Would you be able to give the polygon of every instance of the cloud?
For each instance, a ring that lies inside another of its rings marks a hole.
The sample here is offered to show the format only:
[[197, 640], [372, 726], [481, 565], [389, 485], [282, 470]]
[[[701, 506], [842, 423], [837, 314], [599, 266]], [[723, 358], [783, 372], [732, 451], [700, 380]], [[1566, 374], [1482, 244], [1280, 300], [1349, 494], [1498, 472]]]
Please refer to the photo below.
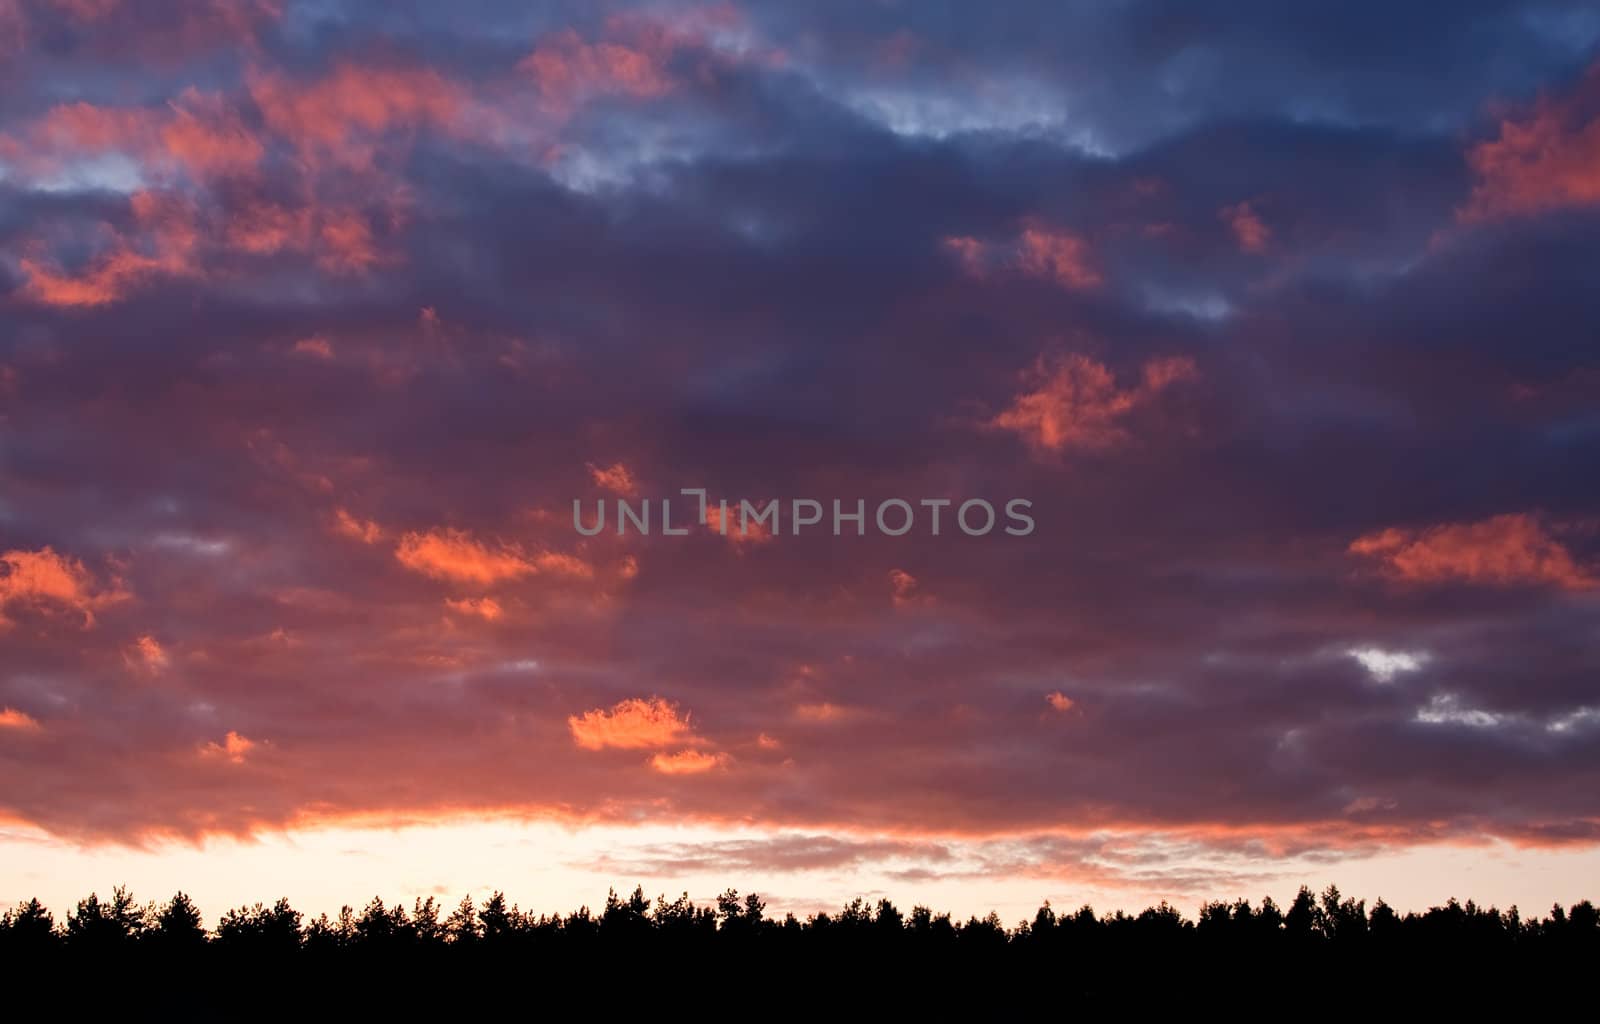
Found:
[[242, 764], [259, 745], [257, 742], [230, 729], [221, 743], [209, 741], [202, 745], [199, 751], [201, 757], [208, 759], [216, 759], [225, 760], [233, 764]]
[[1053, 279], [1064, 287], [1079, 289], [1095, 288], [1102, 283], [1101, 275], [1090, 265], [1088, 245], [1083, 239], [1070, 233], [1031, 227], [1023, 232], [1019, 245], [1018, 265], [1025, 273]]
[[541, 573], [575, 577], [591, 577], [593, 568], [577, 557], [556, 552], [526, 552], [519, 545], [501, 543], [491, 544], [477, 540], [468, 531], [451, 528], [437, 528], [426, 531], [408, 532], [401, 537], [396, 549], [396, 558], [405, 567], [426, 576], [447, 581], [487, 585]]
[[501, 604], [493, 598], [488, 596], [476, 599], [447, 599], [445, 603], [451, 610], [463, 615], [478, 617], [491, 622], [501, 619], [505, 613]]
[[[713, 503], [707, 502], [705, 528], [710, 532], [724, 537], [739, 550], [746, 545], [762, 545], [774, 540], [771, 530], [766, 524], [756, 521], [753, 517], [744, 515], [741, 503], [731, 500], [727, 505], [725, 514], [722, 502]], [[753, 502], [751, 507], [758, 511], [762, 506], [761, 502]]]
[[1222, 208], [1219, 215], [1232, 231], [1241, 249], [1246, 252], [1259, 252], [1266, 248], [1271, 238], [1271, 231], [1255, 210], [1249, 200]]
[[802, 703], [795, 707], [793, 713], [796, 720], [807, 723], [822, 724], [840, 722], [852, 716], [851, 709], [832, 702], [823, 701]]
[[1141, 383], [1131, 388], [1119, 388], [1110, 370], [1103, 364], [1075, 352], [1053, 361], [1041, 357], [1023, 377], [1027, 389], [1016, 396], [1010, 407], [987, 422], [988, 427], [1013, 432], [1038, 451], [1059, 452], [1067, 450], [1101, 451], [1122, 445], [1131, 438], [1123, 422], [1132, 411], [1154, 399], [1174, 384], [1198, 376], [1193, 361], [1185, 357], [1154, 359], [1144, 363]]
[[949, 844], [889, 837], [862, 837], [787, 833], [763, 838], [718, 840], [702, 844], [659, 844], [639, 848], [634, 856], [615, 865], [617, 869], [646, 874], [692, 874], [705, 872], [782, 873], [840, 870], [877, 862], [907, 861], [933, 865], [952, 864], [956, 860]]
[[617, 95], [640, 99], [661, 96], [674, 86], [665, 64], [676, 43], [664, 28], [639, 24], [641, 30], [632, 41], [585, 41], [575, 30], [563, 29], [543, 39], [516, 67], [536, 84], [545, 109], [566, 114], [580, 103], [598, 96]]
[[254, 170], [266, 153], [262, 142], [247, 129], [238, 110], [217, 93], [204, 93], [190, 87], [163, 107], [105, 107], [82, 101], [57, 105], [19, 132], [0, 134], [0, 154], [36, 178], [58, 176], [73, 166], [116, 152], [138, 163], [146, 175], [168, 185], [176, 174], [200, 180]]
[[1478, 143], [1469, 150], [1468, 161], [1477, 180], [1461, 218], [1468, 221], [1537, 214], [1552, 209], [1600, 204], [1600, 65], [1594, 65], [1569, 93], [1543, 96], [1531, 109], [1508, 117], [1500, 123], [1498, 137]]
[[[411, 19], [376, 19], [372, 5], [224, 27], [220, 5], [121, 4], [83, 25], [28, 4], [29, 47], [5, 62], [0, 361], [0, 550], [45, 560], [0, 570], [5, 622], [0, 706], [33, 710], [45, 724], [0, 811], [73, 839], [133, 841], [340, 819], [501, 812], [579, 822], [734, 821], [765, 829], [997, 837], [959, 870], [1182, 874], [1195, 847], [1140, 845], [1111, 872], [1094, 844], [1002, 849], [1038, 829], [1188, 830], [1210, 849], [1248, 835], [1339, 850], [1497, 836], [1592, 844], [1600, 783], [1591, 754], [1595, 607], [1569, 595], [1590, 585], [1597, 485], [1570, 469], [1598, 458], [1593, 368], [1595, 217], [1580, 183], [1588, 85], [1562, 86], [1573, 51], [1523, 4], [1402, 19], [1358, 68], [1341, 39], [1366, 31], [1358, 11], [1263, 9], [1149, 33], [1149, 10], [1052, 5], [1008, 22], [970, 4], [948, 18], [902, 3], [888, 26], [856, 5], [770, 5], [668, 17], [624, 7], [553, 20], [438, 4]], [[1031, 537], [929, 535], [926, 509], [908, 536], [733, 538], [577, 536], [562, 514], [597, 453], [596, 468], [766, 498], [1031, 498]], [[194, 772], [193, 749], [230, 727], [294, 747], [268, 771]], [[123, 660], [145, 634], [167, 643], [172, 685], [131, 685]], [[735, 757], [728, 770], [674, 778], [650, 763], [679, 751]], [[1539, 509], [1537, 532], [1469, 529], [1503, 509]], [[1481, 123], [1488, 96], [1551, 96], [1511, 111], [1508, 130]], [[584, 736], [656, 736], [613, 757], [574, 746]], [[1262, 224], [1269, 261], [1246, 255], [1248, 213]], [[682, 703], [641, 713], [618, 698], [655, 692]], [[1410, 674], [1396, 658], [1427, 644], [1431, 660]], [[1478, 189], [1484, 223], [1455, 229]], [[1475, 165], [1462, 138], [1502, 144]], [[1500, 717], [1494, 729], [1450, 721], [1474, 711]], [[1458, 703], [1431, 709], [1436, 680]]]
[[1483, 585], [1517, 585], [1544, 584], [1572, 590], [1590, 589], [1596, 582], [1590, 571], [1579, 565], [1565, 545], [1549, 535], [1537, 518], [1526, 514], [1502, 514], [1479, 522], [1446, 524], [1420, 529], [1391, 528], [1364, 535], [1349, 544], [1350, 553], [1378, 561], [1386, 572], [1398, 579], [1417, 583], [1460, 582]]
[[128, 200], [133, 232], [125, 235], [112, 228], [104, 233], [108, 238], [104, 247], [78, 275], [62, 271], [46, 259], [27, 255], [18, 262], [26, 282], [23, 293], [41, 305], [63, 307], [95, 307], [114, 303], [155, 278], [200, 273], [193, 258], [198, 236], [193, 224], [193, 212], [184, 198], [141, 190]]
[[1046, 702], [1053, 711], [1060, 713], [1065, 713], [1075, 709], [1076, 703], [1072, 699], [1059, 691], [1053, 691], [1046, 695]]
[[369, 545], [379, 542], [384, 537], [384, 531], [378, 523], [372, 520], [361, 519], [342, 507], [337, 507], [334, 513], [334, 530], [340, 535]]
[[1502, 724], [1503, 716], [1486, 710], [1464, 706], [1460, 697], [1455, 694], [1443, 693], [1434, 695], [1426, 706], [1417, 709], [1415, 716], [1417, 722], [1432, 725], [1454, 725], [1477, 729], [1492, 729]]
[[292, 353], [323, 360], [331, 360], [334, 356], [333, 348], [326, 338], [318, 335], [313, 335], [297, 340], [291, 348]]
[[4, 612], [24, 609], [46, 612], [56, 608], [65, 608], [81, 615], [85, 628], [94, 625], [96, 610], [125, 599], [129, 595], [114, 585], [109, 587], [101, 586], [79, 560], [57, 554], [51, 546], [35, 550], [9, 550], [0, 555], [0, 565], [5, 571], [0, 576], [0, 628], [7, 624]]
[[888, 575], [894, 603], [900, 605], [911, 603], [920, 599], [917, 579], [909, 573], [899, 569], [891, 569]]
[[667, 746], [682, 742], [691, 735], [688, 714], [681, 714], [676, 704], [658, 697], [645, 699], [631, 698], [623, 700], [609, 708], [598, 708], [567, 718], [567, 724], [574, 742], [581, 748], [589, 750], [615, 749], [640, 749]]
[[726, 766], [729, 760], [728, 754], [720, 752], [704, 752], [687, 749], [669, 754], [659, 752], [651, 757], [650, 764], [654, 771], [668, 775], [693, 775], [706, 773]]
[[1092, 290], [1104, 283], [1101, 273], [1094, 267], [1089, 244], [1084, 238], [1071, 232], [1031, 223], [1010, 240], [988, 241], [969, 236], [948, 236], [941, 240], [942, 246], [955, 256], [968, 274], [980, 278], [997, 271], [1010, 271], [1031, 277], [1049, 280], [1069, 290]]
[[169, 666], [170, 660], [166, 650], [154, 637], [147, 634], [139, 637], [124, 654], [124, 660], [129, 669], [137, 673], [152, 675], [162, 672]]
[[1416, 654], [1403, 651], [1389, 651], [1374, 647], [1350, 649], [1347, 653], [1365, 668], [1376, 681], [1383, 683], [1392, 682], [1399, 674], [1419, 671], [1428, 658], [1426, 654]]
[[598, 467], [591, 463], [587, 467], [595, 484], [603, 489], [624, 497], [633, 497], [638, 491], [637, 483], [628, 468], [623, 463], [617, 462], [608, 467]]
[[469, 104], [468, 95], [455, 83], [431, 68], [370, 66], [341, 61], [327, 75], [307, 83], [270, 70], [253, 72], [248, 79], [249, 95], [270, 130], [289, 141], [305, 159], [360, 170], [370, 170], [390, 134], [430, 126], [448, 130], [466, 129], [464, 113]]
[[41, 729], [40, 724], [32, 717], [24, 712], [8, 707], [2, 707], [0, 711], [0, 729], [22, 732], [35, 732]]

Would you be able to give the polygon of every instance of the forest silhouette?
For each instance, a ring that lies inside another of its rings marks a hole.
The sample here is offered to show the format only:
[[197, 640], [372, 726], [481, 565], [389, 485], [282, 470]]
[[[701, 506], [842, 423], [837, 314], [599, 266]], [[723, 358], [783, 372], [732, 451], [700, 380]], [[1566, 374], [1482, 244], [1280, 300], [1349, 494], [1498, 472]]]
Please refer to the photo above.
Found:
[[359, 911], [347, 906], [336, 915], [307, 918], [285, 900], [230, 909], [209, 929], [194, 900], [180, 892], [164, 903], [140, 904], [125, 887], [85, 897], [60, 920], [33, 898], [0, 915], [0, 966], [8, 971], [117, 962], [218, 968], [248, 964], [347, 966], [385, 961], [403, 965], [535, 962], [554, 967], [632, 959], [728, 957], [802, 963], [947, 964], [973, 968], [1067, 962], [1083, 969], [1164, 958], [1198, 964], [1246, 957], [1259, 964], [1325, 963], [1414, 964], [1435, 960], [1493, 963], [1499, 972], [1526, 963], [1600, 965], [1600, 915], [1588, 900], [1535, 917], [1454, 900], [1421, 912], [1399, 913], [1380, 899], [1370, 907], [1330, 886], [1318, 894], [1303, 886], [1287, 908], [1271, 900], [1204, 903], [1192, 920], [1165, 901], [1137, 913], [1097, 914], [1089, 905], [1063, 914], [1046, 902], [1031, 918], [1007, 928], [995, 913], [962, 921], [920, 905], [905, 913], [888, 900], [850, 902], [836, 913], [774, 918], [759, 895], [727, 890], [710, 905], [697, 905], [686, 895], [649, 901], [641, 887], [625, 898], [612, 891], [601, 909], [551, 915], [525, 913], [498, 891], [479, 905], [466, 898], [448, 911], [430, 896], [407, 907], [373, 898]]
[[481, 903], [465, 899], [449, 910], [426, 898], [401, 907], [374, 898], [361, 909], [307, 918], [285, 901], [229, 909], [211, 927], [188, 895], [142, 905], [124, 888], [83, 899], [59, 921], [35, 899], [0, 914], [0, 987], [10, 1019], [309, 1020], [504, 1019], [800, 1016], [851, 1019], [986, 1019], [1036, 1012], [1142, 1019], [1157, 1016], [1312, 1018], [1373, 1012], [1424, 1016], [1524, 1012], [1532, 1005], [1593, 1002], [1588, 983], [1600, 961], [1600, 920], [1588, 900], [1537, 918], [1453, 900], [1416, 914], [1348, 898], [1330, 886], [1319, 895], [1305, 888], [1284, 908], [1270, 900], [1205, 903], [1192, 919], [1165, 902], [1136, 913], [1058, 912], [1048, 904], [1008, 928], [995, 913], [962, 921], [920, 905], [905, 913], [887, 900], [855, 900], [831, 914], [769, 916], [761, 896], [727, 890], [712, 903], [611, 893], [602, 908], [555, 915], [526, 913], [497, 892]]

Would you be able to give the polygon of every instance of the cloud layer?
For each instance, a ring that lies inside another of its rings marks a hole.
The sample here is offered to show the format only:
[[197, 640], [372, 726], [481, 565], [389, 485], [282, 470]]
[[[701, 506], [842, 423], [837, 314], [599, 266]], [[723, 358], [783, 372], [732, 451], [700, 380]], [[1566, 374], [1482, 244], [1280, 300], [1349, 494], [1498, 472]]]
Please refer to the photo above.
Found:
[[[377, 2], [40, 3], [0, 4], [0, 814], [79, 840], [247, 832], [285, 824], [494, 810], [578, 821], [699, 820], [908, 838], [722, 851], [748, 859], [900, 857], [950, 837], [1160, 835], [1253, 859], [1494, 837], [1541, 846], [1600, 842], [1600, 656], [1593, 644], [1600, 509], [1600, 374], [1597, 355], [1596, 25], [1579, 4], [1338, 5], [1303, 14], [1262, 3], [1199, 24], [1181, 4], [1043, 5], [1006, 16], [860, 4], [528, 7], [483, 0], [401, 17]], [[682, 487], [722, 500], [1030, 499], [1033, 533], [723, 537], [716, 521], [683, 537], [574, 531], [571, 503], [676, 498], [675, 524], [695, 508]]]

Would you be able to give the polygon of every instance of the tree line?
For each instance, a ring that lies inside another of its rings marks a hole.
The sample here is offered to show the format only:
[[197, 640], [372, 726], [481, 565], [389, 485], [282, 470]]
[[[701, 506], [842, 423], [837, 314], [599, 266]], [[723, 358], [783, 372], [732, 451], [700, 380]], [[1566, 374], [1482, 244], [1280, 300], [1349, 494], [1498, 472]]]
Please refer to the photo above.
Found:
[[1588, 900], [1535, 917], [1454, 900], [1421, 912], [1399, 913], [1379, 898], [1370, 908], [1329, 885], [1319, 895], [1304, 886], [1286, 909], [1271, 900], [1204, 903], [1191, 920], [1166, 901], [1137, 913], [1098, 914], [1088, 905], [1060, 914], [1047, 902], [1030, 918], [1007, 928], [995, 913], [962, 921], [920, 905], [905, 913], [885, 898], [873, 903], [858, 898], [832, 914], [768, 916], [761, 896], [728, 889], [711, 905], [697, 905], [686, 895], [649, 901], [641, 887], [625, 898], [612, 891], [598, 913], [585, 906], [565, 916], [525, 912], [497, 891], [480, 905], [467, 897], [447, 912], [433, 897], [415, 899], [409, 908], [374, 898], [363, 907], [308, 919], [285, 900], [230, 909], [208, 929], [197, 905], [181, 891], [164, 903], [139, 903], [124, 886], [114, 889], [109, 899], [89, 894], [59, 921], [37, 898], [0, 914], [0, 963], [79, 955], [251, 956], [357, 957], [364, 954], [583, 953], [604, 949], [757, 950], [792, 953], [831, 950], [870, 950], [985, 957], [1068, 951], [1083, 954], [1133, 951], [1239, 953], [1381, 952], [1476, 954], [1553, 953], [1600, 954], [1600, 915]]

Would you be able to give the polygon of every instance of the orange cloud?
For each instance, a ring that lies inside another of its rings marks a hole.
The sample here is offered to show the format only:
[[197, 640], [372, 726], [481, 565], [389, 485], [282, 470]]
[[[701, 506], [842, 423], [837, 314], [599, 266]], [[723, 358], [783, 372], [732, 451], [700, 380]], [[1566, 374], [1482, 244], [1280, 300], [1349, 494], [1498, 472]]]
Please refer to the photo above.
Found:
[[1575, 590], [1593, 588], [1597, 579], [1578, 564], [1565, 546], [1547, 534], [1537, 519], [1525, 514], [1505, 514], [1475, 523], [1441, 525], [1421, 530], [1386, 529], [1359, 537], [1348, 546], [1351, 553], [1379, 560], [1389, 574], [1403, 580], [1417, 582], [1458, 581], [1489, 585], [1544, 584]]
[[849, 717], [849, 710], [839, 705], [827, 701], [814, 703], [799, 704], [794, 710], [795, 717], [802, 722], [817, 723], [827, 723], [839, 721]]
[[570, 28], [550, 35], [518, 64], [518, 70], [534, 80], [547, 110], [565, 115], [584, 100], [603, 95], [619, 95], [642, 99], [661, 96], [674, 86], [665, 66], [675, 43], [664, 30], [656, 28], [636, 33], [637, 37], [625, 43], [612, 41], [588, 42]]
[[708, 753], [687, 749], [670, 754], [657, 753], [650, 760], [650, 765], [655, 771], [669, 775], [701, 774], [724, 766], [729, 762], [728, 754], [721, 752]]
[[138, 638], [124, 654], [125, 664], [133, 671], [148, 674], [157, 674], [169, 666], [169, 657], [161, 644], [148, 634]]
[[407, 568], [436, 579], [485, 585], [541, 573], [590, 579], [594, 573], [593, 567], [575, 556], [549, 551], [529, 553], [518, 545], [501, 543], [492, 546], [476, 539], [467, 531], [449, 528], [438, 528], [422, 532], [408, 532], [401, 537], [395, 552], [397, 560]]
[[330, 343], [324, 338], [320, 336], [310, 336], [296, 341], [291, 349], [291, 353], [309, 356], [317, 359], [328, 360], [332, 359], [334, 354]]
[[0, 708], [0, 729], [4, 729], [25, 732], [39, 731], [41, 727], [39, 723], [28, 714], [10, 707]]
[[969, 236], [950, 236], [941, 240], [941, 245], [960, 262], [964, 271], [973, 277], [985, 277], [992, 269], [1009, 268], [1029, 276], [1050, 279], [1064, 287], [1075, 290], [1094, 289], [1103, 283], [1102, 276], [1092, 263], [1090, 248], [1086, 240], [1075, 234], [1034, 224], [1026, 227], [1013, 241], [988, 242]]
[[631, 698], [620, 701], [609, 709], [595, 709], [568, 718], [568, 725], [575, 743], [582, 749], [599, 750], [608, 748], [639, 749], [665, 746], [682, 742], [691, 735], [688, 715], [680, 714], [676, 704], [658, 697], [645, 699]]
[[92, 307], [115, 302], [149, 277], [160, 275], [185, 275], [194, 271], [192, 253], [198, 240], [193, 213], [184, 200], [143, 191], [132, 196], [129, 204], [140, 233], [131, 239], [112, 232], [112, 242], [80, 277], [63, 273], [46, 262], [29, 255], [18, 262], [26, 280], [24, 294], [42, 304], [66, 307]]
[[0, 576], [0, 628], [9, 624], [3, 613], [7, 608], [24, 607], [36, 609], [63, 606], [82, 614], [85, 627], [93, 626], [95, 610], [125, 598], [127, 594], [116, 587], [101, 589], [80, 561], [61, 556], [48, 546], [35, 551], [13, 550], [0, 554], [0, 567], [5, 570]]
[[1241, 249], [1248, 252], [1259, 252], [1266, 247], [1271, 237], [1271, 231], [1254, 210], [1250, 202], [1245, 201], [1234, 205], [1223, 207], [1219, 212], [1219, 216], [1231, 229]]
[[147, 160], [167, 159], [198, 177], [243, 173], [257, 167], [265, 152], [265, 146], [245, 126], [237, 110], [225, 103], [220, 95], [202, 93], [190, 87], [170, 107], [171, 117], [159, 131], [160, 147]]
[[376, 521], [360, 519], [342, 507], [335, 508], [334, 530], [341, 535], [371, 545], [382, 539], [384, 531]]
[[592, 566], [575, 556], [554, 552], [544, 551], [533, 556], [533, 562], [538, 572], [586, 579], [593, 577], [594, 571]]
[[888, 575], [892, 591], [894, 604], [901, 605], [913, 602], [918, 599], [918, 580], [909, 573], [899, 569], [892, 569]]
[[637, 483], [628, 468], [619, 461], [608, 467], [598, 467], [591, 463], [587, 467], [595, 484], [602, 488], [624, 497], [631, 497], [637, 493]]
[[320, 81], [303, 84], [275, 74], [253, 73], [248, 80], [248, 92], [270, 128], [299, 148], [305, 157], [325, 157], [342, 166], [364, 169], [371, 166], [380, 136], [395, 130], [433, 125], [449, 128], [468, 105], [464, 90], [432, 70], [416, 68], [374, 68], [342, 63]]
[[17, 133], [0, 135], [0, 154], [30, 174], [40, 176], [56, 173], [78, 161], [115, 151], [137, 163], [148, 178], [185, 174], [197, 180], [249, 172], [260, 163], [266, 148], [245, 125], [238, 111], [218, 94], [204, 93], [190, 87], [161, 107], [104, 107], [81, 101], [54, 106]]
[[210, 759], [224, 759], [235, 764], [242, 764], [249, 753], [258, 746], [257, 741], [248, 738], [230, 729], [221, 744], [214, 741], [207, 742], [199, 749], [200, 756]]
[[445, 603], [452, 610], [460, 614], [479, 617], [487, 621], [496, 621], [503, 617], [503, 608], [494, 598], [486, 596], [479, 599], [447, 599]]
[[1046, 695], [1046, 702], [1055, 712], [1064, 713], [1071, 711], [1075, 706], [1076, 702], [1059, 691], [1055, 691]]
[[[360, 274], [381, 263], [392, 262], [399, 257], [382, 251], [367, 214], [358, 209], [339, 205], [313, 205], [294, 207], [255, 202], [231, 211], [222, 228], [219, 240], [225, 247], [255, 255], [270, 255], [282, 252], [299, 252], [311, 255], [320, 269], [339, 275]], [[294, 351], [316, 355], [315, 344], [323, 338], [306, 339], [312, 347], [302, 348], [298, 342]]]
[[24, 156], [24, 144], [33, 150], [22, 163], [37, 169], [58, 166], [61, 159], [85, 155], [94, 155], [110, 149], [146, 148], [156, 133], [148, 112], [141, 108], [108, 108], [82, 101], [53, 106], [30, 124], [24, 132], [25, 140], [7, 133], [0, 150], [13, 160]]
[[727, 523], [724, 527], [724, 512], [720, 502], [715, 505], [708, 503], [706, 509], [706, 529], [710, 532], [725, 536], [736, 545], [767, 543], [773, 539], [770, 529], [765, 524], [753, 521], [748, 517], [741, 518], [738, 503], [730, 503], [726, 513]]
[[433, 578], [482, 584], [491, 584], [535, 573], [539, 570], [517, 547], [509, 545], [489, 546], [475, 539], [466, 531], [446, 528], [420, 532], [408, 532], [400, 539], [395, 556], [407, 568]]
[[1468, 163], [1478, 180], [1468, 203], [1459, 215], [1469, 221], [1538, 213], [1560, 207], [1600, 204], [1600, 96], [1600, 63], [1591, 68], [1571, 95], [1541, 98], [1523, 117], [1502, 120], [1497, 138], [1474, 145], [1467, 155]]
[[224, 230], [224, 241], [229, 247], [253, 254], [270, 254], [286, 249], [303, 247], [316, 231], [312, 223], [313, 211], [308, 208], [293, 209], [269, 203], [249, 203], [231, 213]]
[[316, 238], [319, 244], [318, 263], [325, 269], [338, 273], [359, 273], [386, 259], [377, 246], [369, 219], [358, 211], [350, 209], [332, 209], [322, 212]]
[[1155, 359], [1144, 364], [1140, 385], [1121, 390], [1107, 366], [1080, 354], [1072, 354], [1050, 365], [1042, 357], [1024, 377], [1030, 388], [1016, 397], [1010, 408], [990, 420], [985, 426], [1015, 432], [1034, 448], [1057, 453], [1065, 449], [1104, 450], [1124, 443], [1129, 438], [1120, 421], [1136, 407], [1149, 401], [1175, 383], [1198, 376], [1192, 360], [1182, 357]]
[[[220, 96], [190, 89], [160, 108], [107, 108], [81, 102], [56, 106], [18, 133], [0, 134], [0, 158], [27, 175], [44, 179], [109, 152], [120, 153], [139, 166], [141, 179], [171, 190], [185, 190], [175, 174], [207, 187], [187, 188], [185, 202], [156, 204], [143, 192], [145, 209], [135, 206], [136, 229], [128, 238], [115, 233], [101, 255], [76, 274], [64, 273], [48, 259], [32, 253], [22, 262], [29, 297], [56, 306], [96, 306], [118, 301], [155, 275], [200, 274], [206, 264], [197, 248], [206, 244], [260, 256], [291, 251], [310, 255], [319, 269], [338, 275], [360, 274], [401, 257], [383, 245], [379, 224], [393, 228], [403, 223], [408, 191], [373, 169], [373, 154], [392, 129], [426, 122], [454, 126], [448, 115], [459, 110], [459, 98], [430, 72], [374, 71], [345, 66], [307, 87], [257, 76], [250, 81], [266, 122], [266, 133], [246, 125], [238, 109]], [[233, 191], [225, 210], [218, 207], [217, 180], [255, 174], [274, 136], [302, 149], [303, 201], [289, 207]], [[325, 163], [359, 176], [362, 205], [352, 205], [342, 190], [340, 201], [323, 201]], [[337, 154], [331, 162], [314, 159], [326, 150]]]
[[1073, 234], [1034, 227], [1030, 227], [1023, 232], [1019, 245], [1018, 264], [1022, 270], [1030, 275], [1050, 278], [1070, 289], [1088, 289], [1098, 287], [1102, 282], [1101, 276], [1090, 264], [1089, 248], [1086, 241]]

